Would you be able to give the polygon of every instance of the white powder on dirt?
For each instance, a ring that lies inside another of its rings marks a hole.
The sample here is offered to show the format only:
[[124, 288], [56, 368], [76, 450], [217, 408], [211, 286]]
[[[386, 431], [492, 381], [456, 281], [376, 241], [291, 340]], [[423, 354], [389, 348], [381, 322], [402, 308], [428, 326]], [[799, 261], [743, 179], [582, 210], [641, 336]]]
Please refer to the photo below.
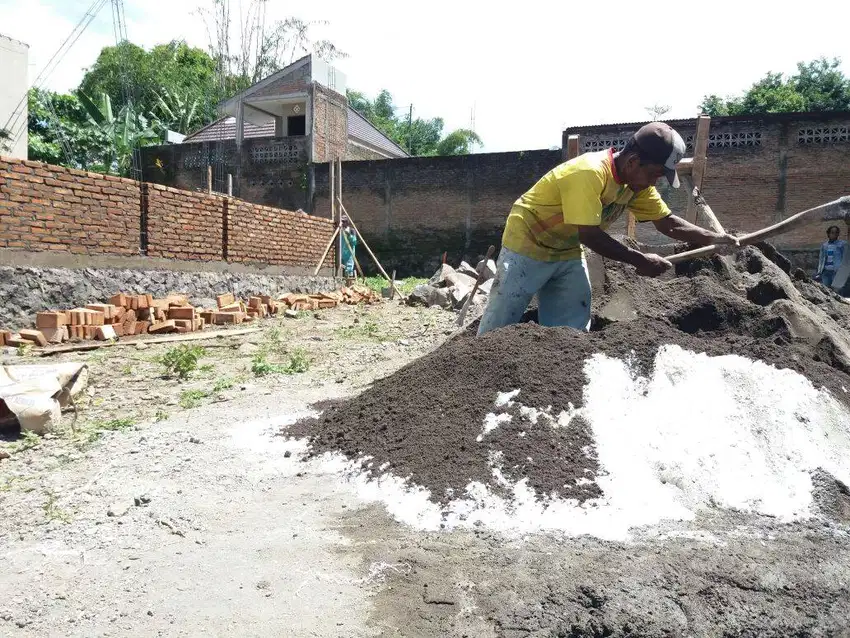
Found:
[[[391, 516], [423, 530], [478, 525], [505, 532], [561, 531], [571, 535], [587, 534], [611, 540], [628, 538], [633, 529], [666, 521], [691, 520], [701, 509], [724, 508], [766, 514], [788, 521], [809, 516], [812, 503], [811, 471], [820, 467], [850, 485], [850, 413], [826, 392], [815, 388], [804, 376], [737, 356], [708, 357], [671, 345], [659, 349], [651, 379], [636, 375], [627, 362], [597, 354], [585, 363], [586, 384], [583, 407], [551, 417], [545, 407], [521, 407], [521, 414], [536, 422], [544, 413], [549, 427], [566, 427], [578, 414], [591, 426], [601, 469], [597, 480], [605, 496], [582, 504], [567, 499], [541, 500], [525, 479], [512, 483], [501, 472], [498, 455], [491, 457], [495, 481], [512, 492], [509, 500], [494, 494], [485, 484], [471, 483], [464, 494], [441, 509], [425, 490], [387, 472], [377, 479], [368, 479], [355, 463], [344, 464], [349, 480], [363, 499], [383, 502]], [[482, 437], [508, 415], [500, 412], [522, 398], [520, 390], [501, 393], [485, 419]], [[325, 455], [324, 462], [340, 470], [342, 461], [334, 455]]]

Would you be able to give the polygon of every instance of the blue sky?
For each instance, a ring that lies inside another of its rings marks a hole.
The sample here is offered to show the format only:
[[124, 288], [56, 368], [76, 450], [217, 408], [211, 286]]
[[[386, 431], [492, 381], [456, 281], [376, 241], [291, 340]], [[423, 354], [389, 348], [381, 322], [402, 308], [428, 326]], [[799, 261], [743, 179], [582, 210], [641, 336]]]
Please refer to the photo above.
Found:
[[[285, 8], [296, 6], [298, 18], [330, 21], [315, 30], [314, 37], [330, 39], [351, 56], [336, 64], [348, 77], [348, 86], [372, 95], [387, 87], [402, 108], [412, 103], [418, 116], [444, 116], [447, 128], [468, 127], [474, 106], [476, 128], [489, 152], [558, 146], [564, 126], [646, 119], [645, 107], [655, 104], [671, 105], [670, 117], [691, 117], [704, 93], [739, 93], [768, 70], [793, 72], [796, 62], [821, 56], [844, 57], [844, 72], [850, 74], [850, 40], [844, 30], [850, 21], [850, 3], [811, 0], [805, 4], [805, 15], [773, 3], [718, 0], [709, 4], [658, 2], [652, 4], [610, 0], [599, 4], [529, 0], [500, 9], [494, 2], [433, 0], [419, 5], [380, 0], [317, 0], [299, 4], [269, 0], [269, 17], [286, 18]], [[0, 32], [30, 44], [32, 79], [91, 4], [91, 0], [0, 0], [4, 20]], [[173, 39], [184, 39], [192, 45], [206, 47], [208, 39], [196, 9], [212, 0], [125, 0], [129, 39], [147, 47]], [[74, 88], [101, 48], [114, 42], [111, 14], [108, 4], [52, 77], [48, 87], [58, 90]], [[240, 0], [230, 0], [235, 15]]]

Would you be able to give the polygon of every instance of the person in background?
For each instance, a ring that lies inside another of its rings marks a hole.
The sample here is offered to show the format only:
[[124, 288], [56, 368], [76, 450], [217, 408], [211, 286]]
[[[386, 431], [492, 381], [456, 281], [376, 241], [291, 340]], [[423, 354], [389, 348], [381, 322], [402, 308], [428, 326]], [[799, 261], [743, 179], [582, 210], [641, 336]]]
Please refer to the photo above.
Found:
[[344, 214], [341, 219], [342, 227], [341, 231], [344, 235], [342, 240], [341, 263], [344, 270], [344, 275], [346, 279], [353, 279], [355, 276], [355, 254], [357, 242], [357, 234], [351, 225], [349, 218]]
[[832, 288], [833, 283], [836, 273], [841, 265], [846, 251], [847, 242], [839, 239], [840, 231], [839, 226], [833, 225], [827, 229], [827, 236], [828, 240], [822, 244], [820, 251], [818, 268], [815, 279], [820, 281], [826, 287]]

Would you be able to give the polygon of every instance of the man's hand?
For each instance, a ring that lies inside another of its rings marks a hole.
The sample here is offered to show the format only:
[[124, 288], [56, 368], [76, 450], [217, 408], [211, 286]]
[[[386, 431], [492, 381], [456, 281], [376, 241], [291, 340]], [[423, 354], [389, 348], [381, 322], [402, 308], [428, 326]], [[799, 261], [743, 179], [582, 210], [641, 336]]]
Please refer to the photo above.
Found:
[[713, 239], [713, 243], [720, 245], [724, 245], [726, 244], [731, 245], [735, 247], [740, 247], [740, 242], [738, 238], [728, 233], [716, 233]]
[[636, 269], [639, 274], [650, 277], [656, 277], [662, 274], [672, 267], [672, 263], [661, 256], [657, 254], [648, 253], [641, 256], [644, 258], [635, 264]]

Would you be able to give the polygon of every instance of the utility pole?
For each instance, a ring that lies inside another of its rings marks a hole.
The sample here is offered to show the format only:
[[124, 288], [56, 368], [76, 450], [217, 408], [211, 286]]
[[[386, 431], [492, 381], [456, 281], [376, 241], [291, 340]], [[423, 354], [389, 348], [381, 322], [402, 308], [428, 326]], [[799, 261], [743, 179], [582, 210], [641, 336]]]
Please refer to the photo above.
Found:
[[411, 104], [409, 108], [408, 131], [408, 153], [413, 156], [412, 143], [412, 119], [413, 105]]

